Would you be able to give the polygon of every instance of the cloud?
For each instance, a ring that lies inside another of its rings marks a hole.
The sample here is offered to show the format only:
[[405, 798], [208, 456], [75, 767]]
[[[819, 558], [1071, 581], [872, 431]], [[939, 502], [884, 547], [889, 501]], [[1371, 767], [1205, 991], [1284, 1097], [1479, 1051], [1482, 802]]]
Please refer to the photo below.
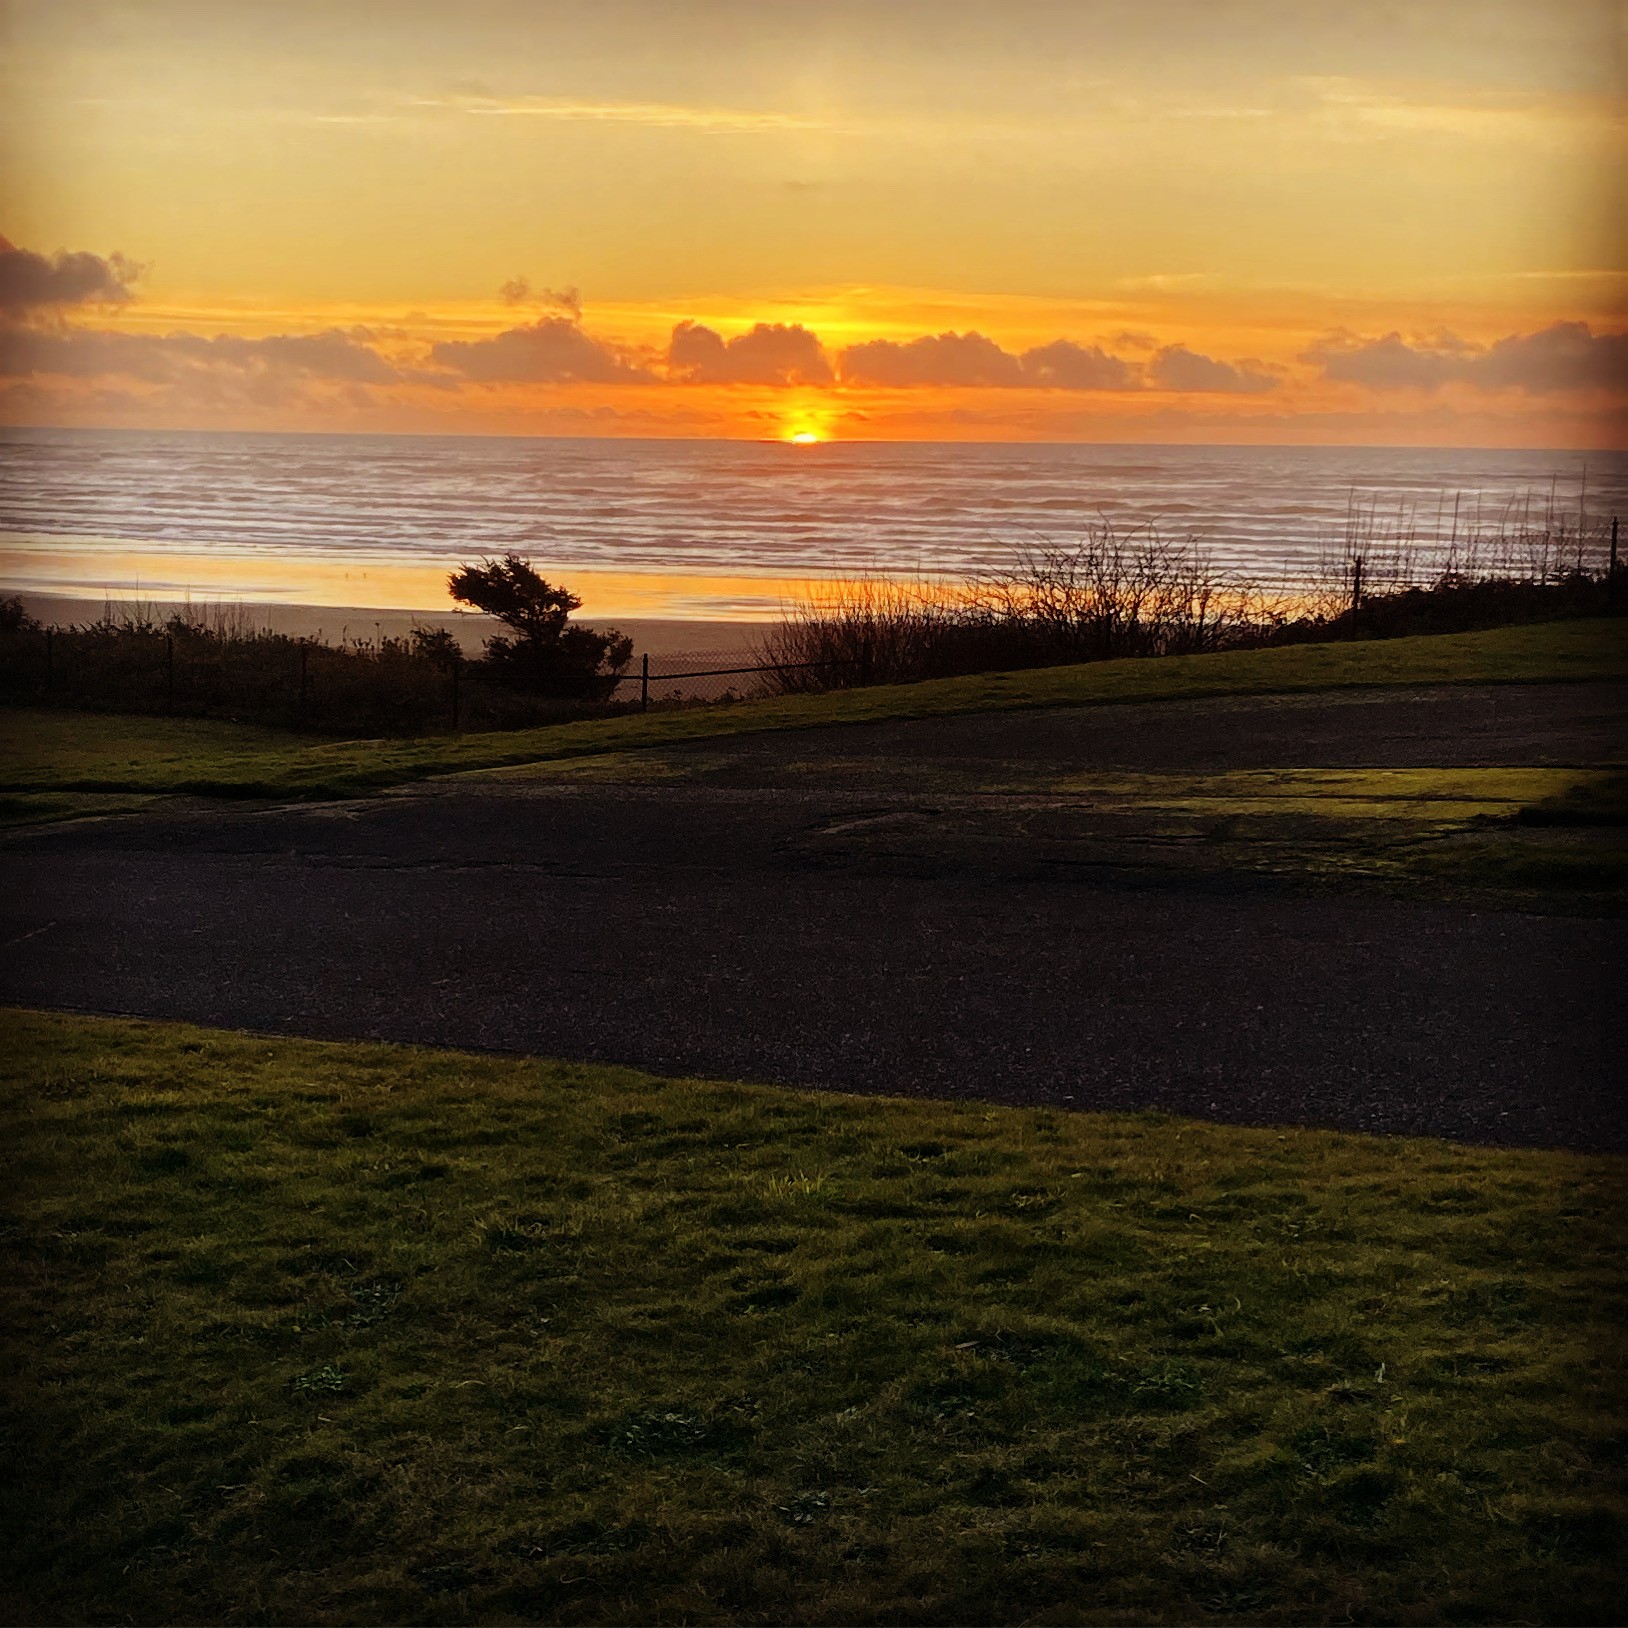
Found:
[[1589, 325], [1582, 322], [1561, 322], [1529, 335], [1512, 335], [1498, 341], [1471, 364], [1475, 378], [1485, 388], [1515, 388], [1531, 394], [1563, 390], [1597, 388], [1620, 391], [1628, 388], [1628, 332], [1594, 334]]
[[1234, 364], [1212, 358], [1179, 345], [1169, 345], [1157, 351], [1148, 363], [1148, 378], [1154, 388], [1183, 393], [1221, 393], [1250, 394], [1274, 389], [1278, 381], [1247, 363]]
[[[7, 409], [49, 414], [177, 415], [195, 423], [218, 424], [294, 408], [325, 414], [368, 412], [382, 404], [378, 387], [406, 382], [405, 376], [367, 343], [364, 330], [244, 338], [230, 335], [210, 337], [187, 333], [147, 334], [70, 327], [51, 330], [23, 328], [0, 330], [0, 374], [17, 381], [6, 386]], [[17, 391], [40, 391], [44, 406], [25, 407]]]
[[275, 335], [253, 340], [224, 335], [207, 342], [214, 355], [239, 365], [262, 366], [278, 371], [319, 378], [371, 384], [395, 383], [401, 376], [395, 368], [366, 343], [367, 330], [344, 331], [332, 329], [308, 335]]
[[1186, 271], [1182, 272], [1160, 272], [1117, 279], [1114, 287], [1130, 292], [1150, 291], [1158, 293], [1189, 291], [1217, 284], [1220, 280], [1216, 273], [1207, 271]]
[[86, 251], [60, 251], [50, 257], [16, 246], [0, 235], [0, 312], [15, 319], [31, 312], [81, 305], [122, 303], [130, 297], [130, 285], [139, 277], [141, 268], [118, 253], [106, 258]]
[[868, 341], [845, 349], [841, 362], [843, 381], [852, 384], [908, 388], [929, 386], [952, 387], [1018, 387], [1024, 383], [1022, 365], [1019, 359], [982, 334], [971, 331], [964, 334], [948, 332], [904, 342], [884, 340]]
[[1068, 340], [1060, 340], [1026, 351], [1021, 359], [1025, 383], [1038, 387], [1072, 390], [1125, 390], [1135, 388], [1134, 373], [1129, 363], [1095, 346], [1085, 347]]
[[575, 321], [580, 321], [582, 310], [581, 293], [575, 286], [557, 290], [547, 288], [533, 289], [526, 277], [518, 276], [500, 285], [499, 294], [505, 303], [512, 305], [536, 304], [563, 312]]
[[1628, 332], [1595, 334], [1585, 322], [1558, 322], [1534, 333], [1510, 335], [1484, 348], [1445, 333], [1426, 341], [1405, 341], [1397, 331], [1369, 341], [1349, 334], [1333, 334], [1300, 358], [1321, 368], [1324, 378], [1380, 390], [1431, 391], [1456, 382], [1483, 391], [1516, 390], [1528, 394], [1547, 394], [1569, 390], [1595, 389], [1628, 392]]
[[1127, 390], [1138, 387], [1133, 366], [1097, 346], [1083, 346], [1064, 338], [1014, 355], [984, 335], [971, 331], [961, 334], [949, 332], [908, 341], [871, 341], [848, 348], [842, 355], [842, 378], [850, 384], [902, 387], [1059, 389], [1072, 391]]
[[833, 382], [833, 371], [816, 335], [800, 325], [758, 323], [751, 329], [726, 341], [712, 329], [687, 320], [673, 329], [667, 356], [669, 372], [689, 382], [773, 385], [824, 385]]
[[51, 257], [20, 249], [0, 237], [0, 376], [16, 380], [123, 381], [148, 388], [148, 395], [134, 398], [186, 405], [275, 404], [314, 393], [366, 402], [371, 387], [403, 383], [404, 375], [374, 347], [375, 333], [362, 327], [250, 338], [234, 335], [208, 336], [181, 331], [159, 334], [74, 326], [64, 320], [69, 309], [120, 304], [128, 300], [141, 269], [120, 254], [104, 257], [86, 252], [60, 252]]
[[597, 383], [651, 382], [653, 376], [645, 369], [623, 359], [612, 348], [586, 334], [576, 322], [562, 316], [542, 317], [534, 323], [506, 330], [485, 339], [445, 341], [433, 345], [430, 359], [474, 382]]
[[1300, 356], [1301, 360], [1320, 367], [1325, 380], [1353, 383], [1380, 390], [1408, 389], [1429, 390], [1447, 383], [1460, 359], [1459, 353], [1444, 353], [1435, 349], [1416, 348], [1403, 341], [1399, 332], [1393, 332], [1376, 340], [1360, 342], [1336, 334]]
[[822, 119], [783, 112], [669, 103], [620, 101], [577, 101], [529, 96], [505, 97], [472, 93], [415, 99], [403, 105], [420, 113], [456, 113], [487, 117], [524, 118], [559, 122], [624, 124], [660, 128], [692, 129], [706, 133], [756, 133], [827, 129]]
[[13, 377], [48, 376], [83, 378], [124, 377], [152, 384], [171, 384], [204, 373], [234, 374], [241, 379], [323, 380], [366, 385], [400, 382], [401, 374], [366, 342], [368, 330], [331, 330], [305, 335], [276, 335], [253, 339], [227, 335], [208, 337], [180, 332], [158, 335], [89, 329], [69, 329], [57, 331], [15, 330], [0, 337], [0, 373]]
[[1335, 134], [1349, 137], [1361, 134], [1410, 137], [1428, 134], [1491, 142], [1517, 142], [1530, 146], [1534, 141], [1568, 139], [1610, 127], [1613, 111], [1608, 103], [1585, 95], [1558, 95], [1492, 87], [1431, 96], [1401, 84], [1337, 75], [1308, 75], [1289, 81], [1310, 95], [1316, 121]]

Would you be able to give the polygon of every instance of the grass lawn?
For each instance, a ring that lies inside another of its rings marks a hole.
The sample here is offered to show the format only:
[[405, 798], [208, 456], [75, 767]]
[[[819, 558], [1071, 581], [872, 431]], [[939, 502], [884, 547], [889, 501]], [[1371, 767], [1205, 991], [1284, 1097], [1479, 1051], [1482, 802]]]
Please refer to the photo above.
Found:
[[[966, 861], [1028, 847], [1043, 820], [1053, 841], [1051, 857], [1120, 877], [1209, 879], [1250, 877], [1314, 889], [1373, 890], [1497, 907], [1589, 914], [1620, 912], [1628, 902], [1628, 770], [1621, 767], [1448, 767], [1389, 769], [1273, 768], [1214, 773], [1118, 772], [1061, 773], [1044, 759], [992, 764], [984, 760], [888, 761], [881, 777], [872, 761], [856, 763], [810, 750], [781, 769], [788, 783], [839, 784], [856, 769], [888, 793], [909, 792], [935, 805], [933, 822], [874, 827], [841, 840], [846, 854], [915, 853], [927, 842], [940, 858], [956, 852]], [[477, 772], [470, 781], [650, 785], [724, 781], [735, 766], [727, 753], [678, 748], [607, 753]]]
[[1335, 1134], [818, 1095], [595, 1068], [373, 1046], [274, 1041], [176, 1026], [17, 1013], [4, 1016], [9, 1298], [8, 1620], [59, 1622], [1603, 1622], [1619, 1620], [1628, 1519], [1624, 1490], [1624, 1187], [1621, 1161]]
[[22, 824], [94, 814], [128, 812], [150, 805], [157, 796], [190, 782], [208, 785], [210, 775], [238, 773], [243, 764], [262, 765], [269, 755], [294, 756], [317, 744], [313, 736], [213, 720], [160, 718], [61, 710], [0, 708], [0, 825]]
[[1312, 691], [1332, 688], [1628, 677], [1628, 655], [1620, 621], [1594, 620], [1382, 641], [1318, 644], [1202, 656], [1118, 661], [625, 716], [521, 731], [401, 740], [314, 742], [278, 732], [221, 724], [16, 709], [0, 715], [0, 792], [19, 794], [183, 793], [243, 797], [344, 796], [432, 775], [630, 750], [747, 732], [971, 712], [1110, 702]]
[[1056, 784], [1098, 811], [1098, 826], [1127, 849], [1137, 838], [1172, 870], [1270, 874], [1338, 885], [1373, 884], [1390, 891], [1514, 907], [1617, 912], [1628, 900], [1628, 772], [1620, 768], [1458, 768], [1341, 770], [1273, 769], [1202, 775], [1160, 774], [1070, 776]]
[[202, 719], [166, 718], [59, 710], [4, 709], [0, 741], [8, 786], [68, 785], [90, 779], [112, 779], [170, 772], [181, 775], [197, 772], [199, 767], [243, 754], [298, 750], [315, 743], [315, 738], [262, 727]]

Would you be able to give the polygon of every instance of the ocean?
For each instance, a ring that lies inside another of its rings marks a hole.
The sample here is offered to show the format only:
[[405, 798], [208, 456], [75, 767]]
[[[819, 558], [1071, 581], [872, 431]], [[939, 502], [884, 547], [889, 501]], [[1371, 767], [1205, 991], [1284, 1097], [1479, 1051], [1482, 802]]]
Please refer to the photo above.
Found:
[[589, 611], [741, 621], [771, 616], [797, 582], [868, 573], [968, 575], [999, 569], [1019, 547], [1065, 542], [1104, 517], [1123, 527], [1155, 522], [1170, 537], [1200, 536], [1217, 566], [1270, 587], [1295, 587], [1320, 567], [1355, 504], [1395, 518], [1408, 510], [1426, 533], [1459, 510], [1460, 524], [1491, 524], [1523, 506], [1601, 517], [1628, 507], [1628, 454], [1548, 451], [913, 443], [824, 443], [303, 435], [35, 429], [0, 432], [0, 587], [41, 593], [433, 607], [448, 567], [479, 555], [511, 551], [530, 556], [548, 574], [585, 582]]

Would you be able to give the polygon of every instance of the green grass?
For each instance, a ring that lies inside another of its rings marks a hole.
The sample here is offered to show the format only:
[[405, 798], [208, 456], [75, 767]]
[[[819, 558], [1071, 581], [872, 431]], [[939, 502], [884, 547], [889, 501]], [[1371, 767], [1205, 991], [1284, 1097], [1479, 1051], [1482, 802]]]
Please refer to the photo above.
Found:
[[[1101, 877], [1181, 878], [1231, 886], [1245, 876], [1314, 889], [1375, 890], [1497, 907], [1594, 914], [1619, 912], [1628, 901], [1628, 769], [1618, 764], [1526, 767], [1264, 768], [1218, 773], [1065, 771], [1044, 755], [1001, 759], [912, 754], [906, 741], [891, 753], [853, 753], [810, 732], [797, 747], [740, 741], [614, 752], [474, 772], [467, 780], [481, 782], [841, 788], [912, 800], [907, 821], [863, 825], [817, 841], [821, 854], [862, 861], [930, 851], [980, 865], [1017, 852], [1096, 869]], [[1239, 702], [1264, 720], [1275, 698], [1260, 696]]]
[[76, 711], [0, 709], [0, 743], [7, 789], [76, 786], [81, 782], [197, 774], [200, 767], [246, 755], [298, 751], [315, 740], [290, 732], [212, 720], [149, 717]]
[[1097, 830], [1125, 842], [1141, 834], [1162, 851], [1167, 869], [1274, 873], [1346, 886], [1367, 882], [1395, 891], [1500, 904], [1616, 911], [1628, 900], [1628, 771], [1611, 766], [1591, 769], [1482, 767], [1336, 770], [1320, 769], [1250, 770], [1208, 775], [1138, 774], [1069, 776], [1056, 784], [1095, 811]]
[[1624, 1195], [1620, 1160], [1334, 1134], [817, 1095], [595, 1068], [24, 1013], [4, 1018], [12, 1466], [4, 1484], [11, 1620], [58, 1622], [1600, 1622], [1616, 1620], [1628, 1528], [1624, 1488]]
[[[1591, 914], [1620, 912], [1628, 900], [1628, 771], [1621, 767], [1280, 768], [1211, 773], [1059, 773], [1053, 762], [889, 757], [852, 758], [810, 750], [749, 769], [747, 784], [874, 786], [879, 793], [921, 800], [904, 822], [864, 822], [807, 840], [826, 858], [873, 862], [928, 852], [979, 867], [1014, 853], [1097, 869], [1101, 878], [1183, 879], [1232, 886], [1242, 877], [1309, 889], [1378, 891], [1495, 907]], [[742, 761], [727, 751], [652, 748], [478, 772], [469, 779], [594, 784], [739, 783]]]
[[1121, 851], [1140, 838], [1166, 870], [1237, 874], [1254, 872], [1346, 889], [1355, 886], [1498, 906], [1616, 913], [1628, 902], [1628, 773], [1619, 768], [1276, 769], [1200, 775], [1157, 774], [1071, 777], [1058, 783], [1094, 809], [1099, 833], [1118, 838]]
[[1205, 656], [1119, 661], [626, 716], [513, 732], [400, 740], [314, 743], [235, 726], [14, 710], [0, 724], [0, 792], [169, 793], [250, 797], [344, 796], [428, 776], [639, 749], [749, 732], [984, 711], [1115, 702], [1295, 692], [1362, 686], [1628, 678], [1628, 660], [1619, 622], [1601, 620], [1544, 624], [1468, 634], [1297, 646]]
[[1619, 802], [1626, 777], [1614, 769], [1459, 767], [1388, 769], [1261, 769], [1198, 775], [1169, 773], [1072, 775], [1054, 782], [1057, 788], [1103, 804], [1233, 814], [1262, 813], [1302, 813], [1321, 817], [1390, 819], [1435, 822], [1511, 817], [1530, 807], [1595, 798], [1607, 788], [1615, 788]]
[[159, 718], [63, 710], [0, 708], [0, 827], [139, 811], [176, 790], [196, 787], [206, 796], [218, 776], [236, 777], [248, 766], [293, 757], [318, 744], [314, 738], [286, 731], [213, 720]]

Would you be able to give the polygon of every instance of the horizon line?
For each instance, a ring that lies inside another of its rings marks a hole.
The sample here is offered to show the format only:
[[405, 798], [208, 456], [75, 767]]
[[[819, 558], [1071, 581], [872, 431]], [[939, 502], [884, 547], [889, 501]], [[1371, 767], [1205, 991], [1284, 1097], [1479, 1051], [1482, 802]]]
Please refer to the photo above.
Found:
[[619, 444], [686, 444], [755, 445], [783, 447], [804, 459], [821, 448], [924, 446], [931, 447], [1101, 447], [1168, 450], [1342, 451], [1544, 453], [1572, 456], [1628, 456], [1628, 444], [1607, 446], [1514, 446], [1501, 443], [1337, 441], [1127, 441], [1044, 438], [1018, 438], [828, 437], [812, 445], [795, 445], [781, 435], [582, 435], [472, 430], [314, 430], [262, 428], [246, 429], [188, 426], [128, 426], [0, 423], [0, 439], [14, 432], [42, 432], [101, 435], [182, 435], [314, 439], [490, 440]]

